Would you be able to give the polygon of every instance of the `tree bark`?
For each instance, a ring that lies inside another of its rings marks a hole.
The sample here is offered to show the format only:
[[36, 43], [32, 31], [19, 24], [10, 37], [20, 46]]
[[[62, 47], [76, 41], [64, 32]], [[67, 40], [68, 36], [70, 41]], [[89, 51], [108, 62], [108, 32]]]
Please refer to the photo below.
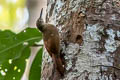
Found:
[[120, 1], [118, 0], [48, 0], [47, 7], [48, 5], [47, 9], [46, 22], [49, 23], [54, 24], [58, 29], [60, 34], [61, 42], [61, 53], [65, 55], [64, 57], [66, 63], [65, 67], [66, 69], [64, 77], [60, 77], [56, 70], [55, 72], [54, 66], [51, 59], [45, 50], [45, 52], [43, 57], [42, 72], [42, 80], [60, 80], [58, 79], [67, 80], [120, 80]]

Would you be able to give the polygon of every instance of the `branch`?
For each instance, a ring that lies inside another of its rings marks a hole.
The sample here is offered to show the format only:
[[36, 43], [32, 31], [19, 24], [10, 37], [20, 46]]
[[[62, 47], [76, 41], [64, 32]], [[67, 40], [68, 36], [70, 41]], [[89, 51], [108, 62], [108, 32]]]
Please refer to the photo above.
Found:
[[91, 67], [100, 67], [98, 66], [106, 67], [110, 67], [115, 69], [120, 70], [120, 68], [116, 67], [117, 66], [113, 66], [101, 65], [96, 65]]
[[36, 44], [32, 45], [32, 47], [39, 47], [44, 45], [42, 44]]

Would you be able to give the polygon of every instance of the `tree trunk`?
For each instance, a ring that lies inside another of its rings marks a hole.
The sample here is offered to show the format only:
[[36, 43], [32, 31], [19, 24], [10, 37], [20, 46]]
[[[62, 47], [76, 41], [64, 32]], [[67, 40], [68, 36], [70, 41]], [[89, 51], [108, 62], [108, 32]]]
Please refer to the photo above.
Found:
[[46, 22], [49, 23], [54, 24], [58, 29], [60, 34], [61, 42], [61, 53], [65, 55], [64, 57], [66, 63], [65, 68], [66, 68], [64, 77], [61, 77], [54, 68], [54, 66], [51, 59], [45, 50], [45, 52], [43, 57], [42, 72], [42, 80], [60, 80], [58, 79], [67, 80], [120, 80], [120, 1], [118, 0], [48, 0], [47, 9]]

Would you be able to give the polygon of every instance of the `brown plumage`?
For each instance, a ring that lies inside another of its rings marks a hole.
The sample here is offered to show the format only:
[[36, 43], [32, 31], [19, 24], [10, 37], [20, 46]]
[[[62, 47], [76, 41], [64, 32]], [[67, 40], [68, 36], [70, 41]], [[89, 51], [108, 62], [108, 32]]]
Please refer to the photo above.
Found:
[[41, 14], [39, 19], [38, 19], [36, 24], [39, 30], [43, 33], [43, 37], [45, 48], [46, 48], [54, 63], [56, 68], [61, 75], [65, 74], [64, 73], [64, 69], [61, 57], [60, 56], [60, 43], [59, 34], [57, 29], [54, 25], [50, 24], [44, 24], [44, 23], [41, 17], [42, 13], [42, 12], [41, 10]]

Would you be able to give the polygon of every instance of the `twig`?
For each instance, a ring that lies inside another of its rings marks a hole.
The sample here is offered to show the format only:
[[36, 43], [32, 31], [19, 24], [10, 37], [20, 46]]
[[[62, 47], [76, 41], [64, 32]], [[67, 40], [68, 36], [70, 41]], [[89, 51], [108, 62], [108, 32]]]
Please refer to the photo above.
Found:
[[91, 67], [101, 67], [99, 66], [106, 67], [110, 67], [114, 68], [118, 70], [120, 70], [120, 68], [116, 67], [117, 66], [113, 66], [101, 65], [96, 65]]
[[42, 44], [36, 44], [32, 45], [32, 47], [39, 47], [44, 45]]

